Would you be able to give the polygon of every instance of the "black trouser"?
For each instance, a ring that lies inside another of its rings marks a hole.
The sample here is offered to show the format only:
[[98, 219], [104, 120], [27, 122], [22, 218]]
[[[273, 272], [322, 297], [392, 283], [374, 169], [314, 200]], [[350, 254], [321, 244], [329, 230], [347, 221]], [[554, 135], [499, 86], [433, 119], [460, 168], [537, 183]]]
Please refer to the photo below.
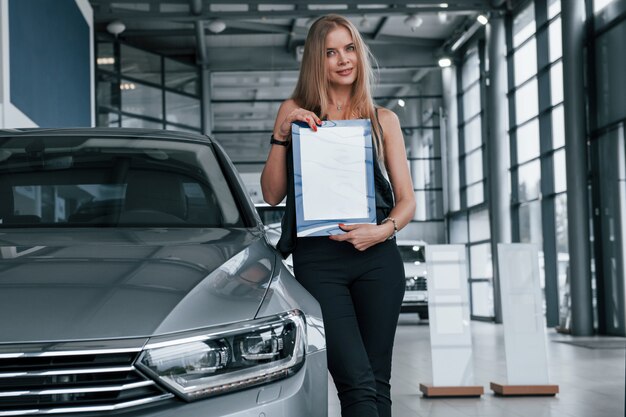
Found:
[[298, 238], [294, 255], [294, 270], [296, 278], [320, 303], [324, 319], [329, 370], [336, 385], [341, 405], [343, 417], [391, 417], [390, 379], [393, 343], [405, 285], [404, 267], [395, 240], [386, 241], [361, 252], [348, 243], [332, 241], [326, 237]]

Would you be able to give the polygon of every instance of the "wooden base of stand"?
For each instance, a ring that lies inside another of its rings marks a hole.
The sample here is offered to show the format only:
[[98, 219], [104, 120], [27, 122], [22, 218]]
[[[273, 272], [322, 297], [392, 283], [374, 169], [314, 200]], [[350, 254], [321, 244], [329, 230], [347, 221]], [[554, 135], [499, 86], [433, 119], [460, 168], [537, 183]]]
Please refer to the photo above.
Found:
[[505, 385], [492, 382], [489, 385], [496, 395], [505, 396], [555, 396], [559, 391], [559, 385]]
[[437, 387], [430, 385], [420, 384], [420, 390], [424, 395], [426, 397], [479, 397], [484, 394], [484, 390], [483, 386], [437, 386]]

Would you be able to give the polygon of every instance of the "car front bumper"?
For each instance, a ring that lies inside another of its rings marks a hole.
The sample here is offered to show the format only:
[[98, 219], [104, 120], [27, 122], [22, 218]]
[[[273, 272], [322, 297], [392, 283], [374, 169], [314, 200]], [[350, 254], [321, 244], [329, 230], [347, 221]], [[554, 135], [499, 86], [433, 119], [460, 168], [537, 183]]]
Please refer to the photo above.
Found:
[[71, 417], [145, 417], [291, 417], [297, 416], [318, 417], [327, 417], [327, 383], [328, 379], [326, 355], [326, 350], [321, 350], [311, 354], [307, 355], [304, 366], [294, 375], [288, 378], [264, 385], [232, 393], [187, 403], [180, 399], [175, 398], [151, 404], [152, 405], [104, 413], [63, 413], [56, 416]]

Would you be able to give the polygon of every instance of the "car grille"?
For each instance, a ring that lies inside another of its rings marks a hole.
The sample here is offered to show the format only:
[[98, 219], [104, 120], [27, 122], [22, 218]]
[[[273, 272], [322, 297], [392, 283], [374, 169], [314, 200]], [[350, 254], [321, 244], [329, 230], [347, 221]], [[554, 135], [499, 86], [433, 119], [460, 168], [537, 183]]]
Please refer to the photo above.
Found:
[[427, 287], [426, 278], [422, 277], [407, 277], [406, 280], [406, 286], [405, 290], [408, 291], [426, 291]]
[[146, 404], [173, 397], [173, 395], [164, 391], [151, 380], [139, 373], [132, 365], [138, 354], [138, 350], [117, 350], [32, 353], [0, 353], [0, 416], [34, 415], [85, 412], [96, 412], [111, 411]]

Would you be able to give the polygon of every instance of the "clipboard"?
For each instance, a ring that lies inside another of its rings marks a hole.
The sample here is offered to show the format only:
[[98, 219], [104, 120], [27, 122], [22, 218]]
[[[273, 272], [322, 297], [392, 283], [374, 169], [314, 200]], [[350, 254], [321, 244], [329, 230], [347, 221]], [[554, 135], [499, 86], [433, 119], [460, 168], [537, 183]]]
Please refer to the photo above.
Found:
[[308, 125], [301, 123], [292, 123], [292, 147], [294, 166], [294, 179], [297, 237], [324, 236], [346, 233], [338, 227], [339, 223], [347, 224], [376, 223], [376, 210], [371, 123], [369, 119], [324, 121], [317, 131], [313, 132]]

